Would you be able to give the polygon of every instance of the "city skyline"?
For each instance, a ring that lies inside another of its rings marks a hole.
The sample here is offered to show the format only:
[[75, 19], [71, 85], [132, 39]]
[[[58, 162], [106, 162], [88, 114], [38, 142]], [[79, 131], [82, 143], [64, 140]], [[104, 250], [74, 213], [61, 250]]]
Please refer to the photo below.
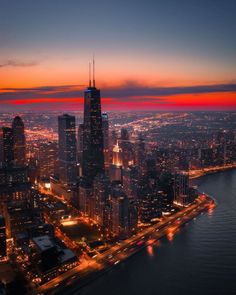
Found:
[[41, 1], [39, 3], [11, 1], [1, 1], [1, 26], [0, 33], [2, 37], [0, 64], [0, 99], [1, 109], [5, 111], [44, 110], [81, 110], [83, 103], [83, 89], [88, 83], [88, 62], [94, 53], [96, 57], [97, 71], [97, 83], [102, 90], [102, 102], [105, 110], [121, 111], [125, 109], [142, 110], [230, 110], [236, 108], [236, 74], [235, 67], [236, 53], [234, 12], [235, 8], [235, 1], [179, 1], [177, 5], [175, 1], [146, 1], [132, 1], [115, 3], [111, 1], [100, 1], [98, 6], [95, 1], [84, 2], [71, 1], [69, 5], [63, 1]]
[[236, 41], [235, 0], [89, 0], [0, 0], [0, 294], [18, 295], [35, 294], [48, 295], [57, 294], [168, 295], [178, 294], [189, 295], [235, 295], [236, 250], [236, 201], [235, 194], [236, 172]]

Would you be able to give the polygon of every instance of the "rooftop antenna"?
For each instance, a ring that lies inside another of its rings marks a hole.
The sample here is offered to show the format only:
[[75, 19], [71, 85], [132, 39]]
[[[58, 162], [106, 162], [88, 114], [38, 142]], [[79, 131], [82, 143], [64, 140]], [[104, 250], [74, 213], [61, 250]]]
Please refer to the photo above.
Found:
[[93, 86], [95, 89], [95, 63], [94, 54], [93, 57]]
[[91, 88], [91, 62], [89, 62], [89, 88]]

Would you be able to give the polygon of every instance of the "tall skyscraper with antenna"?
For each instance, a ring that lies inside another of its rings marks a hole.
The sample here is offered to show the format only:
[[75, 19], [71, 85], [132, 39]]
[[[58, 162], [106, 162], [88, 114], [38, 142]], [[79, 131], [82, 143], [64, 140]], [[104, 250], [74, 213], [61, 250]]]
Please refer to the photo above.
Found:
[[84, 111], [83, 134], [83, 152], [82, 169], [83, 177], [90, 183], [92, 183], [95, 176], [104, 172], [104, 145], [102, 124], [101, 103], [100, 90], [96, 88], [95, 83], [95, 63], [93, 58], [93, 72], [92, 78], [93, 83], [91, 83], [91, 64], [89, 64], [89, 84], [88, 88], [84, 91]]

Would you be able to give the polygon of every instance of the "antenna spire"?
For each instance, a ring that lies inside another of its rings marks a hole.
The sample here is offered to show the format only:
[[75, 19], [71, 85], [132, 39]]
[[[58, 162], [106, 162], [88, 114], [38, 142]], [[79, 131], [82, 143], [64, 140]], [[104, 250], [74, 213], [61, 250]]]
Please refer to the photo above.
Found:
[[91, 87], [91, 62], [89, 62], [89, 87]]
[[94, 54], [93, 57], [93, 87], [95, 87], [95, 63]]

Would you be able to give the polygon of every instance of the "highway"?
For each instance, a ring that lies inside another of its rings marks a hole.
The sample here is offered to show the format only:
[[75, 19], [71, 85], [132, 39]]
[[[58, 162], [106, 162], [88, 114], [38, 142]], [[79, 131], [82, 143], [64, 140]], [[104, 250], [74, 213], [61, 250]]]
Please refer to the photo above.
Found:
[[227, 164], [219, 166], [216, 166], [205, 168], [193, 170], [188, 171], [190, 179], [193, 179], [198, 178], [206, 174], [210, 173], [214, 173], [220, 171], [228, 170], [231, 169], [236, 168], [236, 163], [232, 163], [234, 164]]
[[172, 236], [177, 229], [182, 225], [186, 223], [198, 215], [203, 211], [207, 209], [211, 210], [215, 206], [211, 198], [201, 194], [194, 203], [178, 212], [164, 219], [160, 222], [149, 227], [148, 227], [130, 238], [116, 244], [106, 251], [100, 254], [98, 254], [89, 259], [82, 261], [80, 265], [42, 285], [38, 288], [35, 294], [64, 294], [68, 295], [73, 294], [78, 294], [78, 290], [90, 281], [100, 275], [112, 268], [149, 245], [160, 239], [162, 237], [166, 235]]

